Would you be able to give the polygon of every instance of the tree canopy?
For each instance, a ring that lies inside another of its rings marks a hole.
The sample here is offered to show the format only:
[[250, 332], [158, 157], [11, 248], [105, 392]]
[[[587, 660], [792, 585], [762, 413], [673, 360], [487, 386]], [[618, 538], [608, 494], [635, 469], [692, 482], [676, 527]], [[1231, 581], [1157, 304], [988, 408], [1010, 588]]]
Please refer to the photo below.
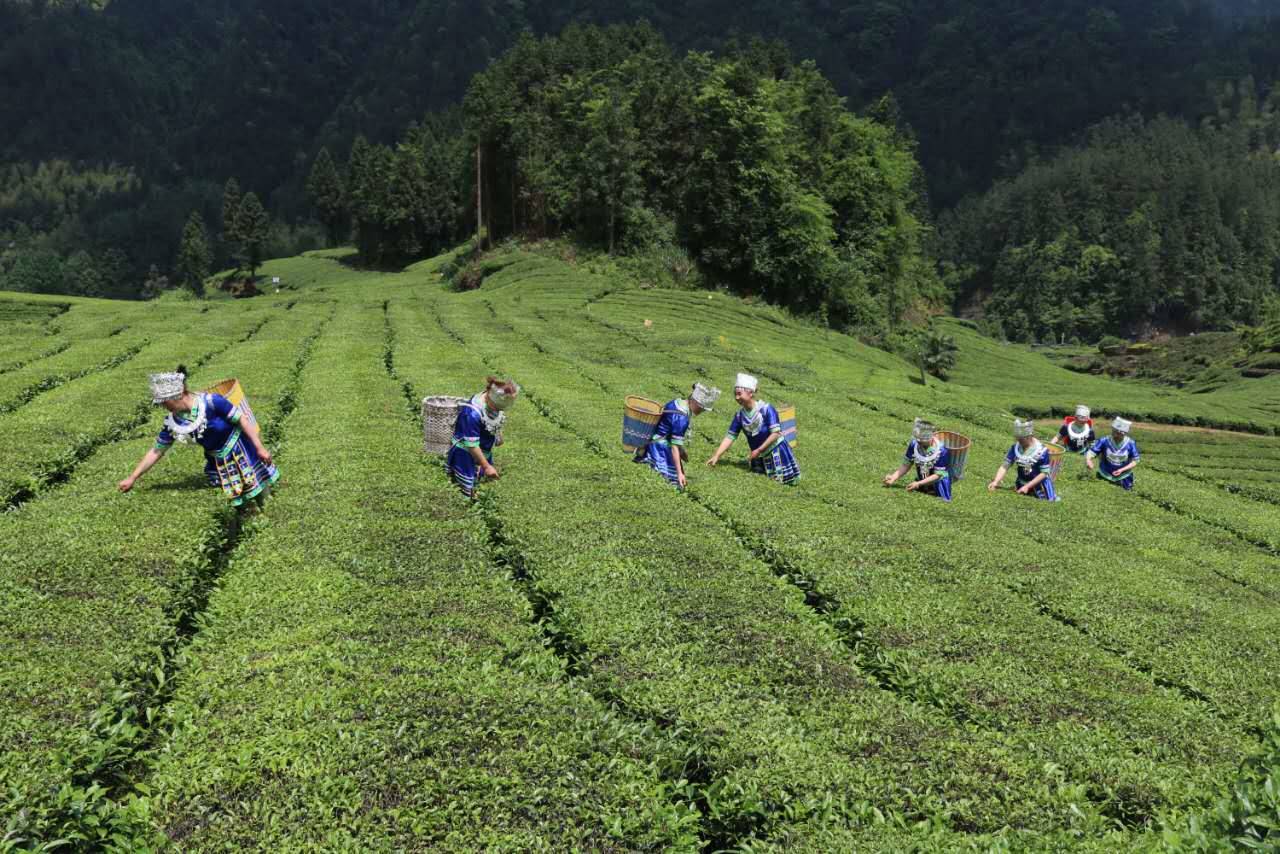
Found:
[[1094, 129], [1086, 144], [1029, 167], [1015, 179], [998, 183], [989, 193], [959, 206], [940, 220], [939, 253], [947, 262], [959, 309], [984, 307], [1009, 337], [1019, 340], [1096, 339], [1104, 333], [1141, 334], [1159, 329], [1186, 332], [1253, 322], [1269, 296], [1280, 290], [1280, 86], [1262, 94], [1251, 78], [1221, 88], [1216, 112], [1196, 128], [1174, 118], [1111, 120]]

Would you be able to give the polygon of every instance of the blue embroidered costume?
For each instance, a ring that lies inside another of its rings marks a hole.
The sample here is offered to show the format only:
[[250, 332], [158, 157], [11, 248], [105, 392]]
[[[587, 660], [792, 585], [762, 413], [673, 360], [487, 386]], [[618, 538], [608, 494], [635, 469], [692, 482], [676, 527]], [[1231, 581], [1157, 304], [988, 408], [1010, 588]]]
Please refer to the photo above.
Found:
[[460, 404], [455, 424], [451, 449], [446, 458], [446, 468], [448, 475], [467, 497], [473, 497], [481, 470], [470, 452], [471, 448], [479, 447], [486, 459], [492, 462], [492, 450], [498, 439], [505, 417], [505, 413], [491, 413], [486, 406], [484, 392]]
[[259, 495], [280, 478], [276, 467], [261, 460], [253, 444], [245, 439], [240, 425], [245, 413], [221, 394], [201, 393], [196, 396], [196, 404], [190, 412], [169, 416], [156, 441], [155, 450], [164, 453], [177, 441], [194, 441], [204, 449], [206, 462], [205, 472], [211, 485], [220, 487], [234, 506], [239, 506]]
[[916, 467], [918, 481], [937, 473], [940, 479], [918, 490], [924, 494], [934, 495], [948, 502], [952, 499], [949, 467], [950, 461], [950, 452], [940, 440], [935, 440], [922, 448], [919, 441], [912, 439], [908, 444], [904, 458], [905, 462]]
[[670, 482], [678, 485], [678, 475], [674, 455], [683, 451], [689, 429], [691, 416], [688, 401], [681, 399], [669, 401], [664, 407], [661, 417], [654, 434], [649, 443], [637, 457], [635, 461], [646, 463]]
[[1051, 463], [1049, 451], [1043, 444], [1038, 441], [1028, 450], [1024, 452], [1018, 442], [1012, 446], [1005, 458], [1006, 464], [1017, 468], [1016, 487], [1021, 488], [1043, 472], [1046, 476], [1031, 494], [1039, 500], [1058, 501], [1053, 482], [1049, 475], [1051, 471]]
[[1091, 422], [1077, 418], [1067, 418], [1058, 431], [1058, 436], [1063, 446], [1073, 452], [1081, 454], [1085, 454], [1097, 439]]
[[1130, 463], [1140, 460], [1140, 453], [1135, 441], [1127, 435], [1118, 446], [1109, 434], [1097, 441], [1089, 451], [1094, 455], [1100, 457], [1101, 461], [1097, 477], [1122, 486], [1125, 490], [1132, 490], [1134, 485], [1134, 475], [1133, 470], [1118, 478], [1114, 476], [1114, 472]]
[[779, 439], [767, 452], [756, 457], [751, 463], [752, 472], [764, 474], [777, 481], [784, 483], [795, 483], [800, 477], [800, 468], [788, 442], [782, 435], [781, 425], [777, 411], [772, 405], [762, 401], [756, 401], [751, 410], [740, 409], [735, 415], [728, 430], [728, 437], [735, 439], [739, 433], [745, 431], [749, 446], [753, 451], [759, 448], [775, 433], [779, 434]]

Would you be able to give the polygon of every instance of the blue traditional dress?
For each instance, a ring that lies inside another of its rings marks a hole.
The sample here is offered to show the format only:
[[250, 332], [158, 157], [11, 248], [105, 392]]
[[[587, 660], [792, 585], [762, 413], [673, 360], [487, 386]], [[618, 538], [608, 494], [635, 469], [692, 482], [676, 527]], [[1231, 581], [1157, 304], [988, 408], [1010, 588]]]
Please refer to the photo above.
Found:
[[780, 420], [776, 408], [763, 401], [756, 401], [750, 410], [741, 409], [734, 415], [727, 436], [735, 440], [740, 432], [745, 432], [750, 449], [754, 451], [760, 447], [776, 432], [781, 437], [767, 452], [758, 456], [751, 461], [752, 472], [764, 474], [781, 483], [795, 483], [800, 477], [800, 468], [792, 450], [782, 431]]
[[1135, 441], [1127, 435], [1118, 445], [1109, 434], [1098, 441], [1091, 447], [1091, 453], [1100, 458], [1098, 477], [1121, 486], [1127, 490], [1132, 490], [1134, 485], [1133, 469], [1121, 477], [1115, 477], [1114, 472], [1132, 462], [1140, 460], [1140, 453]]
[[239, 506], [257, 497], [278, 480], [279, 474], [275, 466], [261, 460], [253, 444], [244, 438], [241, 426], [242, 419], [247, 417], [240, 406], [232, 404], [225, 396], [213, 393], [196, 394], [196, 404], [189, 412], [169, 415], [156, 441], [155, 450], [164, 453], [177, 442], [195, 442], [203, 448], [206, 461], [205, 472], [210, 484], [221, 488], [233, 506]]
[[671, 483], [678, 485], [678, 475], [674, 455], [683, 451], [689, 429], [691, 416], [687, 400], [675, 399], [665, 404], [660, 420], [652, 437], [641, 453], [637, 455], [636, 461], [646, 463]]
[[460, 404], [454, 430], [451, 449], [446, 458], [446, 468], [448, 475], [467, 497], [473, 497], [481, 471], [470, 452], [471, 448], [479, 447], [487, 460], [492, 464], [492, 452], [505, 420], [505, 413], [490, 411], [485, 402], [485, 396], [483, 392]]
[[937, 440], [923, 447], [919, 441], [912, 439], [907, 447], [904, 460], [908, 464], [914, 464], [917, 472], [917, 481], [935, 474], [939, 474], [939, 480], [920, 489], [922, 493], [936, 496], [946, 501], [951, 501], [952, 497], [949, 466], [950, 462], [950, 452], [942, 442]]
[[1024, 451], [1016, 441], [1006, 456], [1006, 464], [1017, 468], [1016, 487], [1021, 488], [1042, 473], [1047, 475], [1031, 494], [1038, 499], [1052, 501], [1059, 501], [1051, 476], [1051, 459], [1048, 449], [1038, 440], [1029, 450]]
[[1062, 445], [1074, 453], [1085, 454], [1097, 439], [1090, 421], [1069, 417], [1059, 429], [1058, 436]]

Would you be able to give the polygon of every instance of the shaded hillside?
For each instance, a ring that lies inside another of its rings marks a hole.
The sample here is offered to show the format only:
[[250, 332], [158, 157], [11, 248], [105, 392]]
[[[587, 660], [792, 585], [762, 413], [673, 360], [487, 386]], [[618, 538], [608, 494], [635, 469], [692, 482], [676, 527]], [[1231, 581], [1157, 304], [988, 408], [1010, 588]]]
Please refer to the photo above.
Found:
[[59, 156], [136, 166], [157, 180], [172, 181], [177, 173], [220, 181], [233, 173], [261, 193], [272, 193], [297, 175], [296, 156], [313, 154], [319, 143], [346, 145], [357, 132], [383, 140], [426, 112], [458, 101], [470, 76], [502, 52], [522, 29], [554, 33], [570, 22], [617, 22], [648, 18], [680, 48], [722, 47], [732, 35], [781, 39], [798, 58], [813, 58], [856, 107], [895, 91], [906, 122], [916, 129], [937, 199], [946, 203], [1015, 167], [1029, 149], [1057, 145], [1090, 123], [1123, 110], [1197, 114], [1207, 80], [1254, 71], [1265, 80], [1277, 59], [1266, 39], [1232, 33], [1216, 23], [1207, 7], [1168, 0], [1108, 4], [954, 0], [889, 7], [863, 0], [831, 8], [817, 2], [734, 4], [711, 0], [679, 4], [622, 0], [577, 9], [544, 0], [517, 5], [432, 3], [409, 0], [261, 4], [256, 0], [115, 0], [100, 15], [78, 6], [35, 13], [29, 4], [0, 2], [0, 70], [8, 81], [0, 108], [21, 120], [0, 144], [0, 160], [33, 160]]

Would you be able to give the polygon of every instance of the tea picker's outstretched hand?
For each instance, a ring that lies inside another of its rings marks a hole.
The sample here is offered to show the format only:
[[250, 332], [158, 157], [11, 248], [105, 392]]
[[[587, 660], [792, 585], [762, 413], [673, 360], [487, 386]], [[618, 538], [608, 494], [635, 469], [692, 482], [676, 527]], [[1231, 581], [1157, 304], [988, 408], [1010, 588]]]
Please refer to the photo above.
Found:
[[732, 444], [735, 437], [731, 436], [726, 436], [722, 441], [713, 454], [707, 461], [707, 465], [711, 467], [716, 466], [719, 460]]

